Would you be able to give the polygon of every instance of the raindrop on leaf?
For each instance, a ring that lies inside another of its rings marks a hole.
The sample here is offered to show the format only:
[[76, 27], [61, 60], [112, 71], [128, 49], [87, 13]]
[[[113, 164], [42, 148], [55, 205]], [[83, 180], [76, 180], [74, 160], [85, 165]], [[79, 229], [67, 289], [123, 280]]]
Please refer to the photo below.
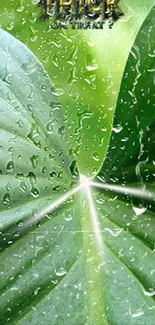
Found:
[[100, 155], [96, 152], [94, 152], [92, 156], [92, 157], [95, 161], [99, 161], [100, 159]]
[[58, 276], [62, 276], [66, 274], [68, 272], [62, 267], [57, 271], [56, 272], [57, 277]]
[[30, 194], [35, 198], [37, 198], [39, 195], [40, 194], [38, 189], [36, 187], [32, 187]]
[[7, 205], [9, 205], [11, 202], [11, 198], [9, 193], [5, 193], [3, 196], [3, 203]]
[[12, 171], [14, 167], [14, 162], [13, 161], [9, 161], [7, 164], [6, 169], [8, 172], [12, 172]]

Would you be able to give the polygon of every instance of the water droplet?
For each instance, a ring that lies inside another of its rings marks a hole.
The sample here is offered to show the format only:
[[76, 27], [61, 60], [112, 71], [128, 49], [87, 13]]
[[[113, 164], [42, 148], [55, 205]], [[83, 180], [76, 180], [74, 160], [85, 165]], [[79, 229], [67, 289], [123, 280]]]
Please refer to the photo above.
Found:
[[38, 197], [40, 193], [38, 189], [36, 187], [32, 187], [30, 194], [35, 198], [37, 198]]
[[35, 290], [34, 291], [34, 295], [38, 295], [39, 289], [40, 291], [41, 287], [39, 287]]
[[57, 271], [56, 272], [57, 277], [58, 276], [62, 276], [66, 274], [68, 272], [62, 267]]
[[151, 296], [149, 297], [155, 296], [155, 291], [153, 290], [151, 291], [147, 291], [143, 290], [143, 291], [146, 296]]
[[127, 137], [125, 137], [120, 140], [123, 142], [125, 142], [129, 140], [129, 138]]
[[78, 170], [76, 165], [76, 161], [74, 159], [69, 167], [71, 173], [73, 177], [77, 177], [78, 173]]
[[30, 100], [34, 100], [34, 89], [32, 84], [28, 84], [28, 86], [30, 90], [29, 89], [28, 99]]
[[28, 135], [27, 136], [27, 137], [33, 144], [39, 148], [41, 148], [41, 144], [39, 140], [38, 142], [39, 131], [38, 133], [38, 126], [34, 123], [32, 123], [30, 131]]
[[96, 61], [92, 56], [90, 52], [86, 57], [86, 67], [87, 71], [94, 71], [98, 69], [98, 65]]
[[32, 104], [28, 104], [27, 106], [28, 112], [33, 118], [34, 116], [34, 108]]
[[65, 133], [65, 129], [64, 126], [60, 126], [62, 127], [59, 127], [58, 132], [59, 133], [61, 137], [63, 137]]
[[47, 170], [48, 169], [44, 166], [42, 169], [42, 173], [45, 174]]
[[100, 155], [96, 152], [94, 152], [92, 156], [92, 157], [95, 161], [99, 161], [100, 159]]
[[48, 134], [52, 134], [54, 130], [53, 129], [53, 120], [49, 121], [46, 125], [46, 129]]
[[17, 226], [18, 224], [18, 227], [22, 227], [24, 225], [24, 221], [19, 221], [21, 222], [18, 222]]
[[24, 124], [22, 120], [18, 119], [20, 120], [16, 121], [16, 123], [19, 127], [23, 128]]
[[5, 193], [3, 196], [3, 203], [7, 205], [9, 205], [11, 202], [11, 198], [9, 193]]
[[52, 188], [52, 192], [59, 192], [61, 187], [57, 185], [58, 186], [56, 186]]
[[147, 208], [143, 207], [142, 208], [132, 207], [132, 208], [136, 214], [138, 216], [146, 212]]
[[39, 157], [38, 155], [32, 155], [34, 156], [30, 157], [30, 160], [32, 164], [33, 169], [34, 168], [36, 168], [38, 163]]
[[61, 170], [58, 174], [58, 178], [62, 179], [63, 173]]
[[23, 12], [25, 7], [23, 6], [25, 5], [21, 5], [21, 2], [18, 1], [18, 6], [19, 4], [20, 3], [20, 6], [16, 8], [17, 12]]
[[13, 147], [9, 147], [8, 150], [8, 152], [12, 153], [14, 150], [14, 148]]
[[116, 133], [118, 133], [122, 131], [123, 127], [121, 125], [117, 125], [115, 128], [114, 126], [112, 130]]
[[86, 69], [89, 71], [93, 71], [98, 69], [98, 65], [99, 64], [95, 63], [94, 64], [86, 66]]
[[6, 169], [8, 172], [12, 172], [12, 171], [14, 167], [14, 163], [15, 162], [11, 161], [7, 163]]
[[37, 279], [39, 276], [40, 275], [36, 272], [33, 272], [33, 276]]
[[112, 236], [116, 237], [120, 235], [123, 230], [124, 229], [119, 228], [113, 229], [105, 228], [105, 231], [108, 231]]
[[14, 22], [13, 21], [11, 22], [7, 25], [7, 30], [11, 31], [14, 27]]
[[101, 131], [104, 132], [108, 131], [107, 130], [107, 128], [105, 127], [101, 127]]
[[58, 175], [57, 174], [55, 171], [51, 171], [53, 172], [50, 172], [49, 176], [50, 174], [50, 177], [54, 178]]
[[20, 186], [20, 190], [25, 193], [27, 191], [27, 187], [26, 183], [22, 180], [21, 179]]
[[138, 310], [136, 313], [132, 314], [132, 318], [136, 318], [141, 316], [145, 313], [141, 310]]
[[57, 68], [59, 65], [59, 58], [55, 53], [53, 56], [53, 63]]
[[65, 91], [62, 86], [58, 85], [55, 85], [55, 90], [52, 91], [52, 93], [56, 96], [62, 96], [65, 92]]
[[67, 221], [71, 221], [72, 220], [72, 216], [73, 215], [69, 214], [67, 216], [66, 215], [64, 219]]

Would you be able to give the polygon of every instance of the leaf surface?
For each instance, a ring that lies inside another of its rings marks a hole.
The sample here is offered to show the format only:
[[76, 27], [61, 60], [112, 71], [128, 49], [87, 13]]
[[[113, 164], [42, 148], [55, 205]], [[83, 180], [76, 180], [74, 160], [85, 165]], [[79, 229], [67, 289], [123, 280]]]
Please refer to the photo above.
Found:
[[142, 182], [144, 177], [144, 182], [151, 182], [154, 178], [153, 172], [154, 170], [154, 161], [155, 157], [154, 150], [154, 133], [155, 111], [154, 60], [154, 42], [155, 32], [153, 27], [155, 22], [155, 6], [153, 8], [145, 21], [137, 37], [130, 54], [127, 63], [122, 81], [115, 113], [113, 129], [106, 159], [102, 168], [103, 173], [108, 181], [118, 181], [120, 178], [122, 182]]
[[26, 217], [41, 204], [46, 205], [46, 201], [53, 196], [61, 194], [72, 186], [76, 179], [76, 171], [75, 162], [68, 144], [62, 110], [62, 108], [55, 93], [48, 77], [41, 65], [30, 51], [22, 44], [1, 29], [0, 34], [0, 100], [1, 114], [0, 118], [1, 124], [0, 135], [0, 186], [1, 208], [0, 216], [2, 226], [6, 225]]
[[114, 113], [121, 80], [129, 51], [140, 28], [150, 9], [155, 0], [126, 0], [120, 1], [120, 5], [125, 15], [116, 23], [112, 29], [108, 30], [108, 23], [106, 23], [103, 30], [89, 30], [51, 29], [51, 18], [47, 21], [42, 22], [38, 19], [41, 14], [40, 9], [34, 4], [38, 1], [30, 0], [22, 1], [12, 0], [0, 1], [0, 21], [1, 27], [28, 46], [39, 59], [42, 63], [52, 80], [55, 92], [59, 95], [64, 108], [67, 121], [70, 144], [76, 158], [78, 167], [81, 173], [91, 177], [97, 174], [102, 164], [106, 154], [112, 127]]
[[[155, 305], [154, 301], [155, 289], [154, 230], [155, 222], [153, 208], [154, 195], [152, 190], [149, 205], [145, 204], [147, 196], [138, 186], [136, 191], [130, 191], [134, 178], [129, 179], [127, 173], [125, 186], [118, 182], [114, 190], [109, 191], [106, 183], [88, 179], [80, 175], [80, 186], [74, 158], [69, 148], [61, 107], [46, 74], [34, 56], [22, 45], [1, 30], [0, 37], [6, 45], [5, 50], [1, 47], [4, 58], [0, 66], [1, 82], [1, 139], [2, 143], [1, 168], [1, 212], [0, 216], [2, 233], [1, 240], [1, 258], [0, 263], [1, 285], [0, 312], [1, 324], [35, 325], [44, 323], [48, 325], [140, 325], [154, 325], [155, 311]], [[137, 43], [148, 28], [148, 18], [137, 36]], [[111, 175], [106, 167], [106, 176], [103, 172], [98, 175], [98, 180], [110, 179]], [[139, 145], [135, 146], [133, 160], [139, 153]], [[133, 74], [131, 57], [128, 78]], [[121, 150], [118, 150], [118, 157], [113, 156], [116, 167]], [[150, 95], [148, 91], [144, 94], [146, 104]], [[126, 165], [131, 156], [127, 154], [124, 159]], [[149, 26], [152, 26], [152, 11], [149, 17]], [[142, 56], [148, 58], [147, 46]], [[56, 122], [48, 125], [50, 116]], [[7, 122], [8, 111], [11, 117], [11, 123]], [[12, 167], [6, 165], [11, 161], [15, 162]], [[131, 153], [132, 137], [128, 149]], [[20, 118], [24, 125], [15, 122]], [[33, 105], [33, 110], [29, 110], [28, 104]], [[123, 78], [122, 89], [127, 82]], [[117, 107], [116, 114], [120, 114], [121, 110]], [[123, 189], [121, 196], [118, 185]], [[18, 89], [14, 84], [17, 78]], [[29, 83], [32, 88], [29, 96]], [[150, 138], [152, 129], [149, 124]], [[153, 152], [148, 148], [149, 156]], [[7, 150], [11, 143], [12, 150]], [[109, 148], [113, 149], [111, 142]], [[32, 65], [29, 71], [30, 61]], [[22, 58], [20, 63], [20, 54]]]

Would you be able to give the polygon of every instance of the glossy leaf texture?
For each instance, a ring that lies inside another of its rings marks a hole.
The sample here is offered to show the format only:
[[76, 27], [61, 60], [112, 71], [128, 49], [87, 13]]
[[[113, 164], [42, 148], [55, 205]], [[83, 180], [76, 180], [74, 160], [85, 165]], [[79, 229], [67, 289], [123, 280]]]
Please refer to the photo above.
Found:
[[34, 211], [38, 209], [40, 203], [46, 205], [46, 201], [53, 196], [62, 194], [71, 187], [76, 180], [76, 166], [71, 151], [68, 146], [62, 108], [54, 91], [50, 81], [44, 70], [33, 54], [22, 44], [7, 33], [1, 30], [0, 33], [0, 105], [0, 121], [1, 125], [0, 132], [0, 186], [1, 208], [0, 217], [1, 223], [1, 227], [6, 227], [15, 221], [19, 221], [25, 217], [31, 217]]
[[[150, 205], [145, 204], [146, 196], [145, 191], [141, 192], [141, 187], [131, 193], [131, 183], [137, 183], [132, 177], [129, 181], [127, 173], [125, 184], [119, 183], [118, 168], [116, 172], [117, 179], [115, 190], [109, 191], [105, 180], [112, 180], [111, 171], [105, 166], [95, 180], [89, 180], [80, 174], [80, 185], [76, 185], [78, 178], [75, 162], [67, 145], [67, 137], [61, 138], [59, 127], [63, 125], [62, 110], [59, 105], [57, 111], [51, 101], [55, 103], [55, 96], [48, 79], [46, 88], [50, 87], [49, 91], [44, 92], [42, 83], [47, 76], [34, 57], [26, 48], [6, 34], [1, 33], [1, 37], [5, 37], [3, 44], [9, 39], [11, 44], [5, 48], [6, 56], [11, 52], [11, 57], [15, 61], [13, 65], [8, 66], [11, 76], [6, 75], [5, 59], [2, 66], [2, 84], [4, 88], [1, 97], [7, 103], [8, 111], [2, 104], [1, 127], [4, 140], [0, 183], [11, 196], [11, 200], [4, 202], [2, 196], [1, 207], [2, 232], [0, 268], [1, 278], [0, 317], [2, 325], [9, 324], [25, 325], [29, 324], [66, 325], [140, 325], [154, 325], [155, 311], [154, 295], [155, 287], [154, 233], [155, 225], [154, 213], [151, 209], [153, 202], [153, 194], [149, 195]], [[152, 15], [153, 9], [139, 32], [135, 45], [141, 38], [141, 34], [148, 36], [153, 24]], [[8, 143], [12, 137], [15, 156], [11, 156], [15, 166], [7, 171], [5, 166], [8, 161]], [[130, 160], [131, 152], [125, 156], [123, 150], [118, 150], [118, 157], [116, 150], [113, 162], [117, 169], [117, 162], [124, 159], [124, 166]], [[30, 102], [34, 107], [33, 116], [27, 107], [29, 83], [33, 86], [34, 99], [30, 97]], [[50, 111], [53, 118], [57, 112], [54, 131], [45, 127], [49, 119]], [[36, 78], [28, 74], [34, 69], [28, 69], [26, 63], [32, 62], [37, 64]], [[129, 56], [128, 79], [133, 84], [132, 74], [133, 72], [131, 56]], [[123, 96], [126, 83], [126, 72], [125, 72], [119, 96]], [[31, 190], [32, 185], [39, 189], [39, 197], [32, 197]], [[20, 78], [20, 82], [17, 90], [11, 78], [18, 72], [16, 79]], [[22, 111], [23, 128], [16, 122], [16, 118]], [[110, 163], [110, 149], [114, 154], [114, 145], [110, 142], [107, 159]], [[150, 96], [150, 91], [145, 92], [143, 102], [148, 103]], [[115, 113], [125, 118], [120, 108], [120, 99]], [[48, 170], [42, 178], [42, 161], [45, 156], [44, 165]], [[135, 145], [133, 159], [139, 155], [139, 145]], [[8, 112], [14, 114], [9, 123], [5, 123]], [[147, 64], [148, 50], [146, 45], [143, 54]], [[33, 165], [30, 158], [38, 153], [38, 157]], [[12, 53], [15, 43], [19, 48], [16, 55]], [[34, 134], [31, 124], [31, 118], [37, 127]], [[54, 169], [56, 173], [54, 181], [50, 174]], [[152, 39], [150, 35], [148, 44], [152, 50]], [[23, 60], [25, 51], [29, 56], [29, 60]], [[18, 67], [20, 51], [22, 56], [20, 67]], [[128, 111], [132, 114], [127, 118], [133, 120], [133, 110]], [[134, 106], [135, 111], [139, 114], [138, 106]], [[129, 150], [133, 147], [133, 139], [130, 143]], [[6, 130], [11, 126], [8, 133], [4, 137]], [[15, 105], [17, 101], [21, 103], [20, 107]], [[23, 69], [28, 72], [21, 76]], [[137, 94], [137, 102], [142, 98]], [[46, 196], [46, 186], [50, 190]], [[14, 181], [8, 184], [8, 178]], [[117, 185], [121, 186], [122, 195]], [[148, 126], [150, 133], [153, 129]], [[40, 71], [40, 80], [37, 72]], [[148, 153], [151, 147], [147, 146]], [[61, 168], [63, 174], [59, 174]], [[144, 68], [141, 73], [145, 72]]]
[[151, 182], [154, 181], [155, 158], [154, 147], [155, 103], [154, 69], [154, 44], [155, 32], [154, 28], [155, 20], [155, 8], [153, 8], [145, 21], [137, 37], [129, 56], [123, 77], [116, 108], [112, 134], [107, 156], [102, 168], [103, 178], [105, 174], [106, 181], [115, 182], [120, 181], [125, 184], [126, 182], [141, 183]]
[[[97, 178], [99, 182], [95, 185], [100, 189], [94, 201], [99, 203], [98, 208], [98, 213], [103, 221], [104, 241], [110, 250], [118, 260], [114, 262], [114, 268], [108, 272], [110, 280], [107, 287], [107, 292], [111, 292], [111, 301], [113, 300], [110, 311], [110, 324], [153, 324], [155, 315], [155, 305], [154, 300], [155, 288], [154, 277], [155, 263], [154, 258], [155, 220], [154, 209], [155, 203], [154, 180], [155, 174], [154, 131], [155, 106], [154, 91], [154, 17], [155, 10], [154, 6], [144, 23], [136, 39], [128, 59], [123, 78], [116, 108], [113, 129], [108, 149], [108, 153], [102, 168]], [[117, 265], [121, 262], [124, 265], [117, 270]], [[107, 194], [103, 194], [102, 189], [105, 189]], [[123, 274], [125, 271], [125, 280]]]
[[53, 83], [55, 91], [59, 96], [64, 109], [68, 125], [68, 132], [70, 144], [74, 152], [77, 162], [78, 167], [81, 173], [91, 177], [96, 175], [102, 164], [107, 151], [107, 147], [111, 133], [113, 117], [119, 88], [121, 80], [128, 54], [140, 27], [154, 2], [154, 0], [121, 0], [120, 5], [125, 15], [117, 22], [112, 29], [108, 29], [108, 21], [104, 26], [104, 30], [81, 30], [61, 29], [53, 30], [51, 27], [51, 19], [44, 21], [40, 21], [41, 9], [36, 6], [37, 0], [28, 0], [24, 1], [10, 0], [0, 1], [0, 26], [28, 46], [41, 62], [48, 73]]

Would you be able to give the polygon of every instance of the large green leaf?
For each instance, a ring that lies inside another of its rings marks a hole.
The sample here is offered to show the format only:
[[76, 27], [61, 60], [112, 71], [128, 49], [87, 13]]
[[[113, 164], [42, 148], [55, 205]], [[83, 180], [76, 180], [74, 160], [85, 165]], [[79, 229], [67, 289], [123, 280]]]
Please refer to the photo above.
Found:
[[48, 77], [40, 64], [31, 52], [22, 44], [1, 29], [0, 34], [0, 97], [0, 116], [1, 124], [0, 151], [1, 155], [0, 164], [0, 172], [1, 178], [0, 185], [1, 207], [0, 217], [2, 225], [11, 223], [26, 216], [31, 215], [33, 210], [38, 208], [40, 203], [46, 205], [46, 200], [52, 199], [52, 196], [63, 194], [67, 190], [73, 185], [74, 178], [76, 179], [76, 170], [75, 161], [70, 150], [67, 142], [65, 126], [63, 119], [62, 108], [55, 94], [50, 81]]
[[154, 60], [154, 44], [155, 32], [154, 28], [155, 20], [155, 7], [153, 7], [138, 35], [128, 59], [124, 74], [116, 109], [113, 130], [107, 156], [102, 169], [103, 173], [108, 181], [118, 181], [119, 178], [124, 182], [131, 182], [142, 181], [142, 173], [144, 177], [144, 181], [151, 182], [154, 178], [153, 169], [154, 171], [154, 161], [155, 157], [154, 150], [154, 141], [155, 137], [154, 133], [155, 113]]
[[113, 29], [109, 30], [106, 26], [103, 30], [51, 30], [51, 20], [42, 22], [39, 20], [40, 10], [36, 5], [37, 0], [6, 0], [0, 2], [0, 26], [28, 46], [36, 55], [42, 63], [52, 80], [55, 90], [59, 95], [64, 107], [68, 123], [68, 132], [71, 146], [74, 152], [80, 172], [88, 176], [96, 175], [103, 161], [103, 157], [106, 153], [112, 126], [113, 116], [118, 92], [127, 57], [136, 35], [140, 27], [154, 2], [154, 0], [121, 0], [120, 5], [125, 15], [115, 24]]
[[[66, 325], [154, 325], [155, 311], [154, 295], [155, 291], [155, 282], [154, 235], [155, 223], [154, 214], [151, 210], [154, 194], [129, 187], [112, 186], [105, 183], [88, 179], [81, 175], [79, 185], [75, 161], [69, 148], [64, 126], [61, 107], [56, 100], [56, 96], [44, 71], [32, 54], [22, 45], [10, 36], [1, 31], [1, 52], [4, 58], [1, 64], [1, 139], [2, 143], [1, 174], [0, 182], [2, 190], [0, 220], [2, 221], [1, 256], [0, 264], [1, 282], [0, 314], [1, 324], [14, 324], [25, 325], [29, 324]], [[150, 15], [144, 24], [137, 38], [137, 44], [142, 35], [150, 30], [153, 23], [152, 11]], [[124, 156], [124, 150], [120, 152], [118, 147], [118, 155], [115, 161], [116, 168], [118, 159], [124, 159], [127, 166], [127, 160]], [[128, 78], [132, 82], [132, 63], [129, 57]], [[148, 50], [146, 46], [143, 53], [147, 64]], [[151, 94], [147, 91], [144, 96], [146, 104]], [[138, 145], [135, 149], [133, 160], [139, 153]], [[150, 37], [148, 46], [152, 47], [152, 38]], [[103, 180], [103, 169], [98, 178]], [[146, 199], [150, 199], [149, 207], [145, 203]], [[9, 112], [10, 116], [9, 124], [6, 122]], [[105, 178], [110, 179], [108, 169]], [[107, 192], [109, 188], [117, 193]], [[126, 82], [123, 77], [122, 88]], [[52, 116], [52, 125], [48, 122]], [[131, 175], [131, 182], [136, 182]], [[136, 203], [132, 200], [136, 196]], [[150, 127], [150, 139], [152, 135]], [[110, 143], [109, 148], [113, 149]]]

